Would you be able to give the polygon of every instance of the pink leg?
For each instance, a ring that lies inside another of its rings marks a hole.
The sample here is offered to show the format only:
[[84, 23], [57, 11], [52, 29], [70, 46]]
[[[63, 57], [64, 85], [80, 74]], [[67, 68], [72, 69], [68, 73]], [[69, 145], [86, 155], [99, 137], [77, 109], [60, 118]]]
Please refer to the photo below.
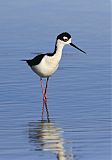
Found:
[[47, 95], [48, 84], [49, 76], [46, 81], [46, 85], [44, 94], [45, 100], [45, 105], [47, 114], [47, 118], [49, 122], [49, 114], [47, 101], [47, 97], [46, 93]]
[[46, 93], [47, 95], [48, 84], [49, 76], [46, 81], [46, 85], [45, 89], [44, 96], [47, 102], [47, 97]]
[[43, 101], [42, 112], [42, 120], [44, 120], [44, 99]]
[[45, 103], [45, 104], [47, 115], [47, 119], [49, 122], [49, 114], [47, 101], [43, 103]]
[[[40, 78], [40, 82], [42, 91], [42, 95], [44, 96], [44, 87], [42, 82], [42, 78]], [[42, 111], [42, 119], [43, 121], [44, 111], [44, 100], [43, 98], [43, 102]]]
[[[44, 92], [44, 86], [42, 82], [42, 78], [40, 78], [40, 81], [42, 90], [43, 100], [46, 101], [47, 100], [46, 93], [46, 87]], [[47, 83], [47, 82], [46, 81], [46, 83]]]
[[48, 82], [49, 78], [47, 78], [46, 83], [45, 92], [44, 90], [44, 86], [42, 82], [42, 78], [40, 78], [40, 81], [42, 90], [43, 100], [42, 113], [42, 118], [43, 120], [44, 110], [44, 103], [45, 105], [47, 114], [47, 118], [49, 121], [49, 115], [47, 101], [47, 96], [46, 95], [48, 86]]

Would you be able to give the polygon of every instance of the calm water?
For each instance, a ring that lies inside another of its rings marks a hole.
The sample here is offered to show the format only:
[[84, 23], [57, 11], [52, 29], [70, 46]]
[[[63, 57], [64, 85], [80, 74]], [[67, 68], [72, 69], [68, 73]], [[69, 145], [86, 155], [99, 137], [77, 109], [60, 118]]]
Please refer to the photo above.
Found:
[[[54, 160], [58, 159], [63, 160], [110, 160], [110, 125], [111, 121], [110, 98], [110, 49], [110, 5], [107, 0], [81, 1], [82, 0], [74, 1], [75, 0], [68, 1], [34, 0], [30, 1], [26, 0], [4, 0], [0, 0], [0, 160]], [[67, 31], [72, 34], [73, 40], [79, 47], [88, 53], [87, 55], [81, 53], [70, 46], [66, 46], [63, 52], [64, 52], [60, 67], [56, 74], [51, 78], [49, 82], [48, 103], [50, 115], [50, 122], [47, 122], [46, 115], [45, 116], [45, 121], [41, 121], [41, 112], [42, 100], [39, 79], [30, 69], [25, 63], [19, 60], [35, 56], [34, 52], [50, 52], [54, 49], [55, 37], [63, 31]]]

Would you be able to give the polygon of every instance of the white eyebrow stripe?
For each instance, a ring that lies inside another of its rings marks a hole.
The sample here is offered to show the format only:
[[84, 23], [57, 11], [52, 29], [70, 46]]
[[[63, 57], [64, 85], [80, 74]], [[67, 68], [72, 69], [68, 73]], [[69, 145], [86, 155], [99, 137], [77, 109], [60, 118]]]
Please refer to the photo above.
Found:
[[68, 39], [68, 38], [64, 36], [63, 38], [64, 40], [67, 39]]

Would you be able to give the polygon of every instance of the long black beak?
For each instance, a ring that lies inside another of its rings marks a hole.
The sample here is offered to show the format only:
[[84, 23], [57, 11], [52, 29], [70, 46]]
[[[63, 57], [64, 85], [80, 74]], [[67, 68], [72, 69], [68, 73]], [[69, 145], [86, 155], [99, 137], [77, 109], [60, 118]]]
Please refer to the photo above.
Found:
[[86, 52], [85, 52], [72, 43], [69, 44], [82, 52], [86, 54]]

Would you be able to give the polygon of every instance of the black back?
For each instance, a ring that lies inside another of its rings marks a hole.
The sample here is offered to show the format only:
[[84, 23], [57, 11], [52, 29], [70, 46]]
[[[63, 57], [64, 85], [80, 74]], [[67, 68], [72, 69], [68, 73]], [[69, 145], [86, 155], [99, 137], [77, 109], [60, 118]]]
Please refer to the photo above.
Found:
[[46, 54], [42, 54], [38, 55], [32, 59], [30, 60], [26, 60], [26, 61], [31, 68], [33, 65], [38, 65], [40, 63], [42, 59], [45, 55]]
[[45, 55], [50, 56], [52, 56], [56, 53], [46, 53], [48, 54], [42, 54], [38, 55], [32, 59], [30, 60], [25, 60], [31, 68], [33, 66], [35, 65], [38, 65], [41, 61]]

